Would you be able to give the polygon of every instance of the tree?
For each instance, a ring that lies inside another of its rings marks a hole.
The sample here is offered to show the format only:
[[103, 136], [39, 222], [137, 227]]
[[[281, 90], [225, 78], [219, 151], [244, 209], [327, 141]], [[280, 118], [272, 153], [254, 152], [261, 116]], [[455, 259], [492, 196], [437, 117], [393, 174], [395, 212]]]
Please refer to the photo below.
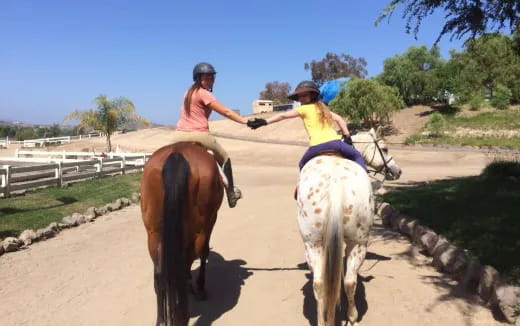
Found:
[[321, 86], [324, 82], [342, 77], [352, 77], [365, 78], [367, 74], [366, 68], [367, 64], [366, 60], [362, 57], [358, 58], [357, 59], [347, 54], [341, 53], [343, 54], [326, 53], [325, 58], [319, 61], [314, 60], [309, 63], [305, 63], [304, 67], [306, 71], [311, 69], [312, 80]]
[[384, 85], [373, 79], [365, 79], [353, 78], [348, 83], [346, 87], [342, 88], [336, 97], [330, 103], [330, 108], [335, 112], [341, 115], [349, 117], [353, 123], [360, 123], [371, 128], [388, 122], [390, 118], [391, 113], [404, 107], [404, 103], [398, 93], [397, 88]]
[[482, 0], [392, 0], [382, 12], [376, 21], [376, 25], [380, 23], [383, 19], [390, 17], [398, 6], [403, 5], [404, 7], [402, 18], [407, 20], [406, 27], [406, 32], [409, 33], [413, 30], [414, 35], [416, 38], [423, 19], [430, 15], [437, 10], [441, 9], [445, 11], [447, 21], [445, 22], [435, 43], [436, 45], [444, 35], [451, 34], [450, 40], [454, 38], [460, 39], [469, 33], [471, 38], [484, 34], [490, 30], [494, 31], [498, 31], [506, 28], [513, 32], [520, 26], [520, 2], [517, 0], [486, 1]]
[[291, 90], [291, 86], [286, 82], [281, 82], [275, 81], [273, 82], [268, 82], [265, 86], [265, 90], [261, 91], [259, 98], [262, 100], [272, 100], [275, 105], [279, 105], [287, 103], [291, 101], [287, 98]]
[[420, 104], [429, 104], [434, 98], [438, 98], [442, 88], [442, 81], [440, 74], [445, 63], [441, 58], [439, 50], [436, 46], [428, 50], [425, 45], [420, 47], [411, 47], [402, 55], [397, 55], [392, 58], [386, 59], [384, 63], [384, 70], [377, 78], [386, 85], [396, 87], [407, 105]]
[[465, 50], [461, 52], [452, 51], [451, 58], [446, 67], [447, 73], [453, 76], [454, 80], [452, 92], [456, 94], [463, 104], [473, 93], [479, 93], [489, 97], [493, 97], [494, 88], [499, 84], [507, 86], [512, 92], [512, 101], [516, 103], [520, 102], [520, 56], [515, 50], [514, 40], [507, 36], [500, 34], [486, 34], [476, 39], [467, 41], [465, 45]]
[[108, 152], [112, 151], [111, 135], [119, 128], [123, 128], [129, 123], [138, 121], [147, 126], [150, 124], [147, 119], [140, 116], [136, 113], [134, 104], [128, 99], [124, 97], [119, 97], [111, 100], [105, 95], [99, 95], [95, 100], [97, 108], [84, 111], [77, 110], [68, 114], [64, 119], [62, 123], [63, 124], [71, 120], [79, 120], [81, 128], [85, 128], [89, 127], [96, 130], [100, 130], [106, 135], [107, 147]]

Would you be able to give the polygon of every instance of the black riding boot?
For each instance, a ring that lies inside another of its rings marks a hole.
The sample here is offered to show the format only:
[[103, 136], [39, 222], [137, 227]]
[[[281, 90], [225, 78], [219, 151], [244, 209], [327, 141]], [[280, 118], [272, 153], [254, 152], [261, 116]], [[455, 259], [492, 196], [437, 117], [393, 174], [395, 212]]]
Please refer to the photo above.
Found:
[[236, 202], [242, 197], [241, 191], [236, 187], [235, 188], [233, 180], [232, 169], [230, 159], [227, 159], [224, 163], [222, 168], [225, 175], [228, 181], [228, 186], [226, 189], [227, 196], [229, 207], [232, 208], [236, 206]]

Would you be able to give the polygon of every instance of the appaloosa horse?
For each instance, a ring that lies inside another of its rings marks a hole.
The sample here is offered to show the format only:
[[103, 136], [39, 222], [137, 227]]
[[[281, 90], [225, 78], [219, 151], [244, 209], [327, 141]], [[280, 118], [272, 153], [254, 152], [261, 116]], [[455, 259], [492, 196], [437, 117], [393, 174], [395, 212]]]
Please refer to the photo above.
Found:
[[223, 183], [214, 157], [203, 147], [196, 143], [184, 142], [166, 146], [154, 152], [145, 166], [141, 183], [141, 208], [143, 221], [148, 235], [148, 249], [154, 265], [154, 283], [157, 300], [157, 325], [187, 326], [189, 319], [189, 314], [187, 293], [191, 277], [191, 265], [195, 259], [200, 258], [200, 272], [193, 290], [198, 298], [205, 298], [204, 284], [206, 263], [209, 252], [209, 240], [223, 197]]
[[[334, 325], [335, 309], [340, 297], [342, 276], [344, 271], [343, 260], [344, 254], [347, 258], [346, 271], [343, 282], [348, 301], [348, 324], [357, 325], [358, 315], [354, 300], [358, 271], [365, 258], [369, 233], [373, 222], [375, 207], [371, 184], [367, 172], [356, 163], [338, 156], [316, 156], [305, 165], [300, 173], [298, 191], [298, 222], [301, 235], [305, 246], [307, 263], [313, 274], [313, 286], [318, 312], [317, 316], [319, 325]], [[401, 171], [392, 158], [383, 142], [377, 138], [373, 129], [368, 132], [359, 133], [352, 138], [367, 164], [377, 172], [384, 173], [387, 179], [398, 179]]]

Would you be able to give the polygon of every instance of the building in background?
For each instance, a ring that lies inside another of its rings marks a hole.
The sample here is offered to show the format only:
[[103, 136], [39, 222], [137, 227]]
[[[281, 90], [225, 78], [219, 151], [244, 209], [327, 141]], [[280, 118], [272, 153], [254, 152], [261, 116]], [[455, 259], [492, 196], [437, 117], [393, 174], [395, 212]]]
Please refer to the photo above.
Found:
[[256, 114], [264, 112], [272, 112], [273, 110], [274, 104], [273, 106], [273, 101], [269, 100], [255, 100], [252, 105], [253, 107], [253, 114]]

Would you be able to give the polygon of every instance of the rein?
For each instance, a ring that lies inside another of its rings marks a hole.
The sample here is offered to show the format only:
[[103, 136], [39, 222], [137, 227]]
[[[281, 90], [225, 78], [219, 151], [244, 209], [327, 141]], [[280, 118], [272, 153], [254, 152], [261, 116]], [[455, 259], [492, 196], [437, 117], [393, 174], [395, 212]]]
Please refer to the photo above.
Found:
[[359, 142], [353, 141], [353, 143], [369, 143], [367, 144], [374, 143], [375, 145], [374, 151], [370, 162], [367, 164], [370, 165], [374, 161], [376, 153], [376, 150], [380, 155], [383, 161], [383, 165], [380, 169], [376, 170], [367, 169], [369, 173], [370, 172], [374, 173], [374, 177], [377, 173], [384, 175], [383, 182], [386, 178], [386, 173], [390, 170], [388, 166], [388, 162], [389, 164], [393, 159], [393, 157], [390, 157], [387, 161], [380, 146], [379, 147], [379, 142], [383, 139], [376, 139], [371, 133], [370, 135], [374, 141], [370, 142]]

